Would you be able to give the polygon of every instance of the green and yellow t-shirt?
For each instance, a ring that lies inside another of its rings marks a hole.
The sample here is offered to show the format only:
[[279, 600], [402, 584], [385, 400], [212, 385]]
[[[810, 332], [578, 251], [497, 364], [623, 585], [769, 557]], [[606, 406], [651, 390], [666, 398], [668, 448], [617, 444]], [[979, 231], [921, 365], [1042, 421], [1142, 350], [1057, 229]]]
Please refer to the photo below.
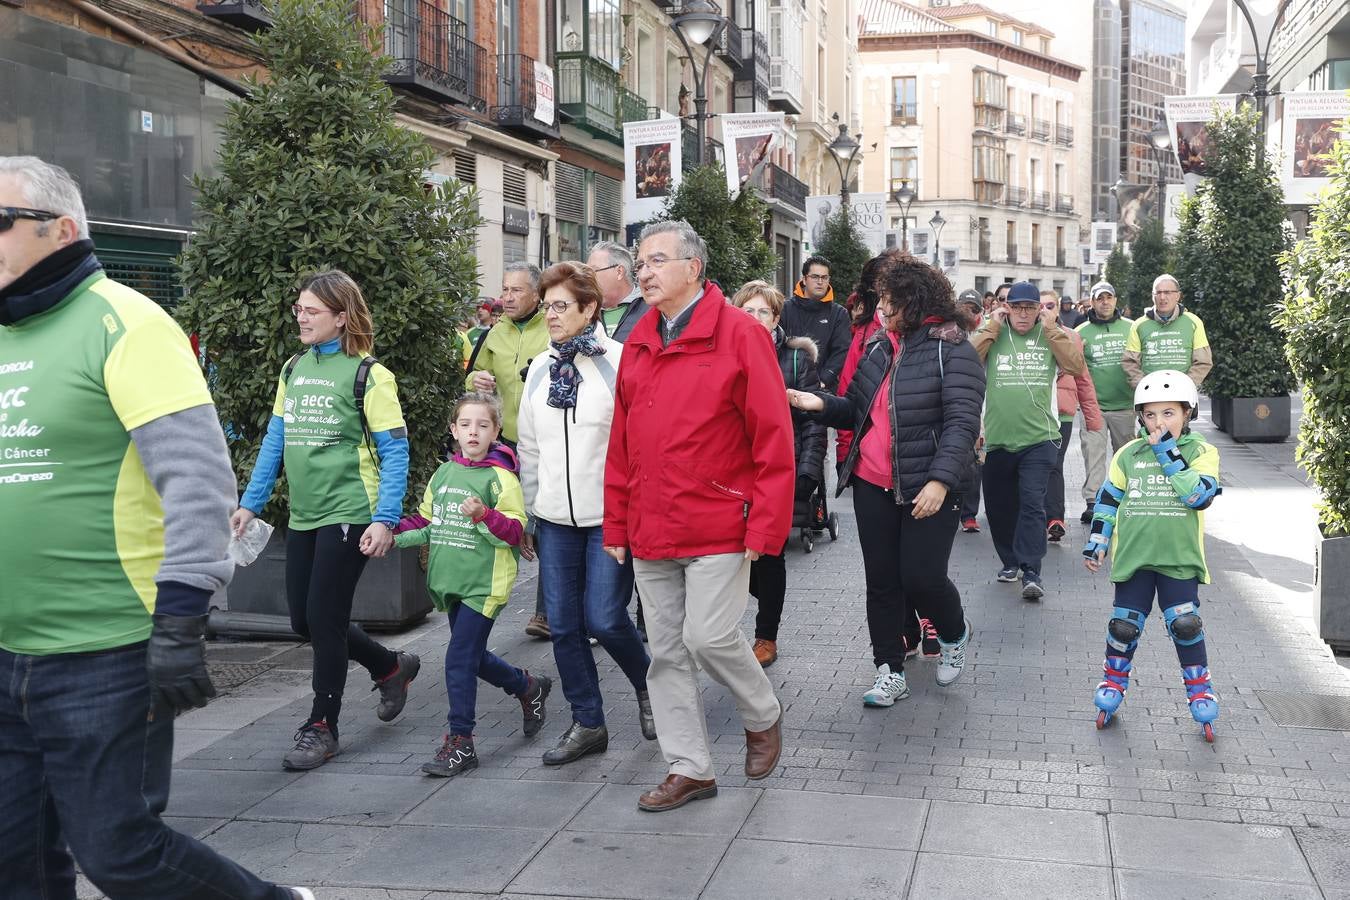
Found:
[[[1170, 478], [1165, 476], [1147, 439], [1137, 438], [1117, 451], [1110, 467], [1109, 480], [1124, 496], [1117, 510], [1110, 551], [1112, 582], [1125, 582], [1142, 568], [1178, 579], [1198, 579], [1202, 584], [1210, 581], [1204, 551], [1204, 512], [1190, 508], [1181, 500]], [[1199, 476], [1219, 477], [1219, 452], [1198, 435], [1189, 432], [1178, 439], [1177, 446], [1190, 471]]]
[[1146, 375], [1152, 372], [1167, 369], [1185, 372], [1190, 370], [1195, 350], [1210, 347], [1202, 320], [1192, 313], [1183, 310], [1181, 314], [1165, 324], [1146, 315], [1134, 322], [1124, 350], [1139, 353], [1142, 372]]
[[[290, 490], [290, 529], [309, 530], [335, 524], [369, 524], [377, 505], [380, 477], [378, 455], [363, 432], [354, 394], [355, 376], [362, 359], [339, 352], [304, 352], [286, 379], [284, 371], [278, 382], [273, 414], [282, 418], [284, 425], [284, 464]], [[364, 405], [370, 433], [405, 429], [394, 374], [377, 362], [368, 373]]]
[[1101, 410], [1108, 411], [1128, 410], [1133, 408], [1133, 394], [1121, 361], [1134, 324], [1133, 320], [1120, 317], [1109, 323], [1084, 322], [1075, 329], [1083, 339], [1085, 360]]
[[984, 426], [987, 450], [999, 449], [1015, 452], [1046, 441], [1059, 440], [1060, 433], [1055, 385], [1057, 363], [1039, 322], [1027, 335], [1019, 335], [1011, 326], [1005, 325], [989, 349], [986, 361], [986, 388]]
[[0, 555], [0, 647], [12, 653], [40, 655], [108, 650], [147, 639], [156, 595], [154, 579], [164, 557], [163, 512], [159, 498], [145, 472], [129, 432], [159, 418], [212, 402], [199, 365], [182, 330], [158, 304], [99, 272], [82, 282], [57, 307], [0, 330]]

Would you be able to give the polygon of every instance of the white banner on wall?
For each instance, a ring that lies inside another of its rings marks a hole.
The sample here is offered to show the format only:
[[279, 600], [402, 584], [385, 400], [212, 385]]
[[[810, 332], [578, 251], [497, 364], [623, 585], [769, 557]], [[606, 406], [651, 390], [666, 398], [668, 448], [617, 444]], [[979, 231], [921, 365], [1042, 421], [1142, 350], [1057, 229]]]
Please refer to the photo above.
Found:
[[1208, 175], [1205, 157], [1209, 150], [1210, 138], [1207, 123], [1216, 116], [1217, 112], [1231, 112], [1236, 109], [1237, 94], [1202, 96], [1169, 96], [1164, 99], [1165, 113], [1173, 150], [1187, 184], [1192, 190], [1198, 179]]
[[[887, 236], [886, 219], [886, 205], [887, 195], [883, 193], [850, 194], [850, 208], [852, 220], [861, 238], [873, 254], [879, 254], [886, 249]], [[813, 253], [819, 246], [824, 234], [826, 220], [837, 213], [840, 205], [840, 198], [837, 194], [808, 197], [806, 203], [806, 211], [808, 226], [809, 248]], [[914, 232], [910, 230], [911, 242]]]
[[1347, 133], [1344, 120], [1350, 115], [1350, 95], [1343, 91], [1323, 92], [1291, 92], [1284, 95], [1281, 181], [1286, 204], [1307, 204], [1315, 202], [1316, 195], [1329, 184], [1328, 165], [1333, 144]]
[[534, 74], [535, 106], [533, 114], [537, 120], [547, 125], [553, 125], [555, 114], [554, 76], [552, 68], [536, 60], [534, 64]]
[[751, 181], [766, 162], [770, 153], [777, 145], [785, 127], [785, 116], [782, 112], [767, 113], [723, 114], [717, 117], [721, 120], [728, 192], [734, 197]]
[[1107, 261], [1114, 249], [1116, 242], [1117, 223], [1100, 221], [1092, 223], [1091, 229], [1092, 241], [1090, 245], [1090, 261], [1094, 264], [1101, 264]]
[[680, 183], [682, 176], [682, 124], [678, 117], [624, 123], [624, 220], [626, 225], [649, 220], [661, 212], [669, 196]]

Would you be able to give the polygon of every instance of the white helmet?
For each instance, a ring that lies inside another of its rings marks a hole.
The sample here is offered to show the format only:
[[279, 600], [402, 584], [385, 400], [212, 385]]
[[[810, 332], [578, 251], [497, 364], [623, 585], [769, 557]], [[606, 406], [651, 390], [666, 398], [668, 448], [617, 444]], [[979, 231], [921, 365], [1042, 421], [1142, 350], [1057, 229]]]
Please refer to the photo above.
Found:
[[1136, 410], [1146, 403], [1171, 401], [1187, 404], [1193, 413], [1199, 406], [1199, 396], [1197, 387], [1186, 373], [1176, 370], [1158, 370], [1145, 375], [1135, 388], [1134, 403]]

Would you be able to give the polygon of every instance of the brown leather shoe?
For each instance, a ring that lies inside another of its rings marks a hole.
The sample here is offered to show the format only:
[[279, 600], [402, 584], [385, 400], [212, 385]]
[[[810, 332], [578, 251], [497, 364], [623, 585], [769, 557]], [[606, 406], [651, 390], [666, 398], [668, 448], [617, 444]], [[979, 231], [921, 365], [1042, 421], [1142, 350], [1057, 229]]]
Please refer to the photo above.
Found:
[[668, 811], [679, 807], [693, 800], [716, 796], [717, 788], [715, 780], [695, 780], [676, 774], [670, 774], [662, 783], [652, 790], [644, 793], [639, 797], [638, 806], [640, 810], [654, 812]]
[[754, 641], [753, 648], [753, 653], [758, 663], [763, 667], [767, 667], [777, 660], [777, 655], [776, 641], [758, 638]]
[[758, 732], [746, 731], [746, 749], [745, 776], [752, 780], [759, 780], [771, 774], [778, 763], [781, 755], [782, 745], [781, 735], [782, 713], [777, 722], [768, 729]]

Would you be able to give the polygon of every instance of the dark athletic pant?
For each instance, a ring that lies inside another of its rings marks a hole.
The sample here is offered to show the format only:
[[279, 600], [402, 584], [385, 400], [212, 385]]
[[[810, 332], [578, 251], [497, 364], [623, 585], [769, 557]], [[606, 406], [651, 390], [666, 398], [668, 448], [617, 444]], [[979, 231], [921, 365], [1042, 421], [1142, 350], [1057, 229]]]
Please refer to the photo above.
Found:
[[310, 641], [314, 655], [312, 684], [315, 695], [310, 722], [325, 721], [335, 737], [350, 657], [368, 670], [374, 680], [392, 673], [398, 664], [396, 654], [371, 639], [363, 630], [350, 621], [355, 589], [368, 559], [358, 547], [366, 526], [341, 524], [304, 531], [291, 529], [287, 534], [287, 558], [286, 575], [287, 597], [292, 629]]
[[751, 563], [749, 591], [758, 601], [755, 630], [755, 638], [776, 642], [784, 605], [786, 586], [786, 575], [785, 552], [777, 555], [763, 555]]
[[[1149, 615], [1153, 607], [1155, 593], [1159, 612], [1190, 601], [1199, 606], [1197, 579], [1177, 579], [1149, 570], [1139, 570], [1127, 581], [1115, 584], [1115, 605]], [[1189, 646], [1175, 644], [1177, 656], [1181, 666], [1207, 665], [1207, 652], [1204, 638]], [[1123, 653], [1108, 644], [1106, 648], [1106, 656], [1122, 656], [1128, 659], [1133, 659], [1135, 650]], [[1169, 641], [1172, 637], [1166, 630], [1165, 619], [1157, 624]]]
[[1056, 461], [1050, 473], [1046, 495], [1045, 512], [1046, 526], [1052, 520], [1063, 520], [1065, 516], [1065, 487], [1063, 470], [1065, 457], [1073, 431], [1074, 423], [1071, 419], [1067, 421], [1061, 420], [1060, 427], [1061, 439]]
[[1039, 575], [1046, 547], [1045, 502], [1048, 479], [1058, 451], [1053, 441], [1045, 441], [1019, 451], [989, 450], [983, 467], [982, 481], [986, 514], [995, 548], [1004, 567], [1019, 568]]

